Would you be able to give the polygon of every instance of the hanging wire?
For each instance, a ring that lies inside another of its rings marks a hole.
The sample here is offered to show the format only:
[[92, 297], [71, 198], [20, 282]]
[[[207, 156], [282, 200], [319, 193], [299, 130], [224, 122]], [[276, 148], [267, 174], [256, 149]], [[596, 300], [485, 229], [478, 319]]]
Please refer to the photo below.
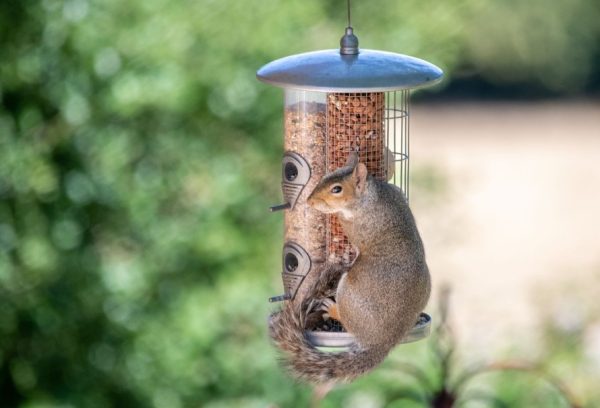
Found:
[[348, 27], [352, 27], [351, 22], [351, 1], [349, 0], [347, 0], [347, 5], [348, 23]]

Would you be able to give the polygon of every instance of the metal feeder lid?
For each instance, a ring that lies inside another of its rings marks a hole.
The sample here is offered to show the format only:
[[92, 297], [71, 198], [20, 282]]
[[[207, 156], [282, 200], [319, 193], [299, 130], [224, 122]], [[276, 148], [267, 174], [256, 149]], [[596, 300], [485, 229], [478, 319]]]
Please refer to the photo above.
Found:
[[410, 56], [394, 53], [374, 50], [362, 49], [356, 54], [345, 54], [336, 49], [330, 49], [299, 54], [286, 57], [270, 62], [258, 70], [257, 77], [260, 81], [284, 88], [294, 88], [304, 90], [330, 92], [381, 92], [416, 88], [431, 85], [440, 81], [443, 73], [440, 68], [426, 61]]

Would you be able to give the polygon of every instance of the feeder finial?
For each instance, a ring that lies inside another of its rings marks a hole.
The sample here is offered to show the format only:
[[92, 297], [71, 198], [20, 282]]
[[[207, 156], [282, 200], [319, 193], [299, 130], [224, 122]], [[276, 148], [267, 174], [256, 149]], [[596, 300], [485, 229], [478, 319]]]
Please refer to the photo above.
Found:
[[340, 54], [345, 55], [355, 55], [359, 53], [358, 44], [359, 44], [358, 39], [353, 33], [353, 27], [347, 27], [344, 35], [340, 41]]

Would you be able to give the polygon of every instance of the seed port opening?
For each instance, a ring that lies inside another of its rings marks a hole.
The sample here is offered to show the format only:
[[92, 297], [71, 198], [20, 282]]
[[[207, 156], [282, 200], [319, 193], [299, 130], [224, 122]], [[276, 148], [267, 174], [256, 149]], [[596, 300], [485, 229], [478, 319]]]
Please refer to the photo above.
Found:
[[270, 207], [271, 212], [283, 210], [289, 210], [293, 209], [298, 199], [311, 177], [311, 172], [310, 167], [305, 158], [299, 154], [288, 150], [284, 155], [282, 162], [282, 181], [281, 185], [284, 200], [284, 204], [275, 205]]
[[296, 165], [290, 162], [288, 162], [287, 164], [286, 162], [284, 169], [285, 179], [290, 182], [292, 182], [297, 178], [298, 174], [298, 169]]
[[310, 271], [312, 266], [312, 262], [310, 257], [306, 250], [300, 245], [294, 242], [289, 241], [284, 246], [282, 254], [282, 277], [285, 293], [281, 296], [277, 296], [270, 298], [271, 302], [286, 300], [293, 300], [301, 284]]
[[298, 259], [295, 254], [289, 253], [285, 255], [285, 261], [284, 259], [285, 266], [285, 270], [290, 273], [294, 273], [297, 269], [299, 264]]

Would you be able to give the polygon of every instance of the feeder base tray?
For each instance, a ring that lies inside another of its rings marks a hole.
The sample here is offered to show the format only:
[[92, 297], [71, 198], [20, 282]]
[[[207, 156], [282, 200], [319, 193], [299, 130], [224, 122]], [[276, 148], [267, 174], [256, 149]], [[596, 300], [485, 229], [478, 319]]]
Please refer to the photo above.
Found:
[[[346, 348], [356, 341], [353, 335], [343, 330], [338, 324], [337, 326], [328, 331], [319, 331], [311, 330], [305, 332], [307, 338], [312, 345], [316, 347], [337, 348]], [[431, 317], [425, 313], [421, 313], [418, 321], [402, 340], [400, 344], [416, 342], [429, 336], [431, 329]]]

